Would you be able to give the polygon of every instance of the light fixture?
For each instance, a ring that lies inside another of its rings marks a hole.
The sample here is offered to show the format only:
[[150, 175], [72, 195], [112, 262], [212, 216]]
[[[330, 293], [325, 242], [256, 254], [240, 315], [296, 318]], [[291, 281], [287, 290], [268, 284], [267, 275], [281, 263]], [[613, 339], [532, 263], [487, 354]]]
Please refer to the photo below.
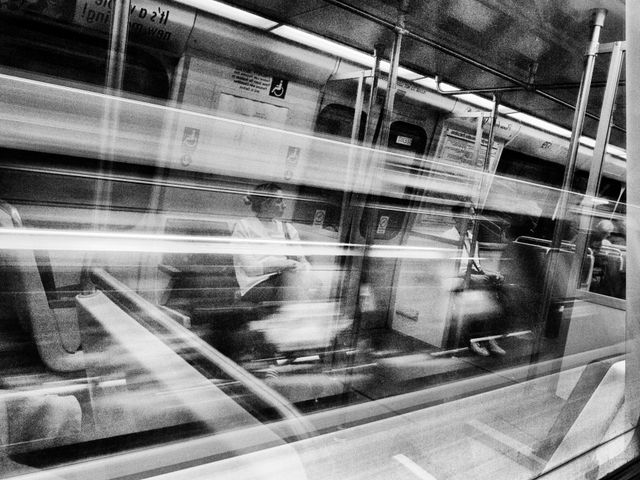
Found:
[[278, 23], [263, 17], [229, 5], [213, 0], [175, 0], [176, 2], [192, 8], [216, 15], [240, 23], [261, 29], [267, 30], [276, 27]]
[[371, 55], [355, 49], [308, 32], [288, 26], [282, 25], [270, 31], [274, 34], [292, 41], [353, 62], [366, 67], [371, 68], [373, 63], [373, 59]]
[[[373, 56], [367, 53], [300, 29], [281, 24], [260, 16], [215, 0], [174, 0], [178, 3], [260, 29], [269, 30], [274, 34], [283, 38], [352, 62], [370, 69], [373, 65]], [[500, 105], [499, 112], [503, 116], [511, 118], [521, 123], [567, 139], [571, 137], [570, 130], [528, 114], [516, 111]], [[426, 77], [411, 70], [403, 67], [398, 67], [398, 78], [415, 83], [433, 91], [438, 91], [438, 86], [434, 78]], [[465, 102], [482, 109], [491, 110], [494, 102], [486, 98], [473, 94], [462, 94], [455, 97]], [[626, 151], [615, 146], [607, 146], [606, 152], [620, 158], [626, 159]], [[596, 141], [587, 137], [580, 137], [580, 145], [593, 149]], [[439, 88], [444, 91], [453, 92], [461, 89], [453, 85], [441, 82]], [[390, 66], [389, 62], [384, 60], [379, 63], [381, 71], [389, 74]]]

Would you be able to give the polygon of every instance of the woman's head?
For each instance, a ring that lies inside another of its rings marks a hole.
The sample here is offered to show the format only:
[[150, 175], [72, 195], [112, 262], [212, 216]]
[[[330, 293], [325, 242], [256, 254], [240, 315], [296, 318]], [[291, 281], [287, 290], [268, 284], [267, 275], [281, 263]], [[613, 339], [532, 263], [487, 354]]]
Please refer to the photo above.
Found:
[[286, 207], [282, 194], [282, 189], [278, 184], [270, 182], [261, 184], [255, 187], [252, 193], [248, 195], [244, 198], [245, 204], [249, 205], [257, 217], [270, 219], [283, 217], [282, 216]]

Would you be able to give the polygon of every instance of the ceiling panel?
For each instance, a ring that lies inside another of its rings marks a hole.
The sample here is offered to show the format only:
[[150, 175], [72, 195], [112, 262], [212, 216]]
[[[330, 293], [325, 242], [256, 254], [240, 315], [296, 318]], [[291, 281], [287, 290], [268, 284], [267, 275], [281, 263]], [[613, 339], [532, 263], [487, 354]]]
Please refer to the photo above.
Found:
[[[401, 58], [402, 65], [429, 76], [438, 75], [446, 81], [462, 88], [480, 88], [509, 86], [513, 83], [489, 72], [493, 70], [521, 82], [527, 82], [532, 65], [536, 65], [535, 86], [570, 104], [576, 104], [577, 87], [568, 88], [566, 84], [578, 84], [582, 75], [584, 53], [590, 36], [590, 21], [592, 8], [603, 7], [609, 10], [601, 36], [602, 43], [624, 39], [624, 0], [409, 0], [406, 12], [406, 28], [432, 45], [405, 37]], [[301, 0], [294, 2], [286, 0], [259, 1], [255, 0], [234, 0], [229, 3], [368, 52], [378, 43], [384, 43], [390, 53], [394, 35], [390, 27], [398, 21], [400, 0]], [[531, 92], [505, 93], [502, 102], [568, 128], [572, 125], [573, 110]], [[598, 116], [603, 89], [599, 84], [606, 79], [608, 64], [607, 55], [602, 55], [597, 61], [589, 112]], [[620, 88], [614, 119], [613, 142], [624, 145], [624, 88]], [[487, 67], [479, 68], [444, 52], [441, 46]], [[585, 126], [585, 134], [595, 136], [596, 122], [589, 120]], [[550, 88], [561, 83], [563, 88]]]

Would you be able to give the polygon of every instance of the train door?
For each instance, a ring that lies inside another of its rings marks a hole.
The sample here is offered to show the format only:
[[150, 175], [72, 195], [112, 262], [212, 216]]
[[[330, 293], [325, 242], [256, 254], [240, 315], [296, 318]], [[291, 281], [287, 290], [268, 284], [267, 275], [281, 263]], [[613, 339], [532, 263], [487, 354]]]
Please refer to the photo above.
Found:
[[421, 186], [419, 199], [414, 203], [413, 214], [406, 227], [403, 238], [403, 246], [409, 251], [413, 249], [424, 249], [419, 256], [399, 260], [394, 283], [394, 294], [392, 310], [390, 314], [391, 328], [395, 331], [424, 343], [426, 347], [438, 349], [458, 346], [459, 326], [451, 323], [451, 295], [464, 275], [467, 265], [462, 265], [463, 247], [461, 239], [449, 233], [455, 233], [456, 220], [452, 214], [452, 208], [461, 203], [471, 203], [477, 208], [483, 206], [505, 139], [494, 140], [490, 155], [486, 155], [488, 136], [483, 125], [487, 113], [477, 112], [461, 118], [447, 117], [439, 123], [437, 140], [432, 143], [429, 169]]
[[363, 326], [365, 330], [387, 329], [389, 311], [392, 305], [394, 288], [394, 277], [398, 259], [393, 255], [378, 256], [374, 251], [379, 248], [397, 247], [401, 244], [404, 230], [408, 223], [412, 204], [420, 177], [420, 173], [424, 168], [424, 155], [429, 139], [426, 130], [432, 131], [434, 120], [429, 118], [422, 126], [411, 123], [403, 119], [392, 122], [389, 129], [388, 153], [381, 168], [380, 178], [386, 178], [384, 185], [367, 197], [358, 228], [359, 240], [364, 242], [374, 254], [366, 257], [361, 283], [365, 285], [374, 302], [370, 311], [364, 313]]

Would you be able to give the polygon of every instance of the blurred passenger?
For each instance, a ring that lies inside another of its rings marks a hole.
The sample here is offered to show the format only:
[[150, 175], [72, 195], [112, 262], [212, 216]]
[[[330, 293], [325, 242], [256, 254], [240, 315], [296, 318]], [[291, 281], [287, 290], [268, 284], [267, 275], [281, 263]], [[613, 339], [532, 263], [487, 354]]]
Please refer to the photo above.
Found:
[[[290, 246], [290, 255], [272, 254], [268, 245], [255, 245], [255, 252], [234, 255], [234, 267], [242, 299], [253, 303], [270, 302], [278, 302], [290, 300], [305, 300], [312, 288], [309, 274], [310, 266], [300, 247], [294, 245]], [[281, 187], [274, 183], [266, 183], [256, 186], [254, 191], [245, 197], [245, 204], [250, 206], [254, 216], [244, 218], [237, 222], [233, 232], [233, 237], [245, 239], [279, 240], [283, 242], [300, 240], [298, 232], [292, 225], [281, 220], [286, 207]]]
[[592, 248], [595, 250], [598, 250], [602, 247], [610, 247], [613, 245], [609, 239], [611, 235], [615, 228], [613, 223], [609, 220], [604, 219], [599, 221], [595, 226], [590, 243]]
[[[477, 246], [472, 240], [471, 228], [473, 224], [470, 220], [475, 213], [472, 205], [461, 203], [452, 206], [452, 213], [455, 223], [453, 227], [442, 233], [442, 237], [459, 242], [462, 249], [460, 258], [459, 277], [454, 291], [456, 296], [455, 301], [457, 308], [458, 321], [461, 325], [461, 340], [463, 345], [467, 345], [472, 353], [485, 357], [491, 354], [502, 355], [506, 353], [498, 344], [494, 337], [488, 340], [480, 341], [475, 339], [483, 337], [499, 335], [500, 307], [497, 299], [500, 295], [502, 276], [496, 272], [487, 272], [481, 266]], [[473, 244], [473, 253], [470, 252]], [[467, 278], [467, 269], [470, 270]]]
[[604, 295], [622, 298], [624, 294], [625, 283], [623, 269], [623, 258], [620, 250], [614, 248], [609, 239], [615, 227], [612, 221], [604, 219], [597, 222], [591, 234], [589, 245], [593, 252], [593, 267], [589, 289], [590, 291]]

